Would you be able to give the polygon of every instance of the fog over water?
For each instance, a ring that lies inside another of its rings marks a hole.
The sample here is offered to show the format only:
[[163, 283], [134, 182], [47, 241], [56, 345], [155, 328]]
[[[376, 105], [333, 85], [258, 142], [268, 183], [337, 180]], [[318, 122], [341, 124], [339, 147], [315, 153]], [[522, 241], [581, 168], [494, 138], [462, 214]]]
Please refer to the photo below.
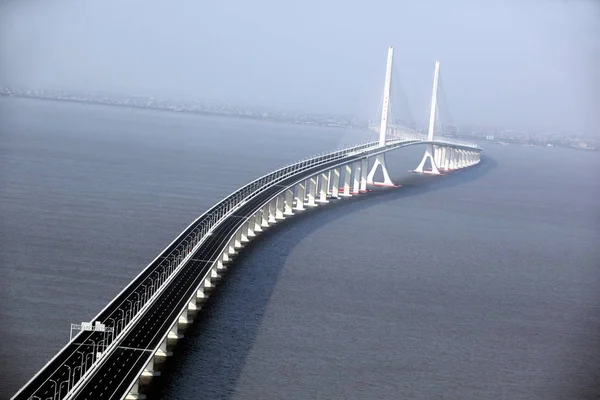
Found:
[[[290, 219], [260, 238], [231, 271], [176, 353], [155, 390], [155, 397], [172, 400], [196, 398], [227, 399], [285, 398], [357, 398], [465, 399], [500, 398], [538, 400], [595, 399], [600, 344], [598, 179], [592, 174], [600, 164], [598, 153], [554, 148], [486, 144], [483, 163], [476, 168], [437, 179], [407, 173], [422, 157], [422, 146], [391, 152], [387, 163], [393, 178], [405, 187], [375, 196], [361, 196]], [[361, 132], [245, 120], [23, 99], [0, 98], [3, 133], [0, 137], [0, 246], [2, 284], [0, 294], [0, 398], [8, 398], [68, 341], [70, 323], [91, 319], [196, 216], [243, 184], [287, 162], [334, 146], [347, 134], [359, 140]]]
[[352, 114], [372, 118], [379, 100], [387, 45], [396, 46], [397, 69], [417, 120], [426, 118], [433, 65], [436, 58], [442, 61], [442, 76], [455, 123], [598, 130], [597, 111], [600, 107], [600, 6], [597, 1], [509, 0], [453, 0], [344, 2], [310, 0], [298, 3], [263, 0], [247, 2], [177, 0], [166, 2], [138, 0], [56, 0], [50, 1], [24, 0], [5, 3], [0, 9], [0, 83], [38, 87], [66, 87], [134, 94], [158, 95], [273, 107], [286, 110]]
[[[390, 153], [387, 166], [400, 189], [348, 199], [285, 222], [258, 239], [238, 261], [153, 387], [153, 398], [173, 400], [196, 398], [199, 393], [215, 399], [300, 398], [521, 399], [597, 399], [600, 370], [600, 189], [598, 152], [484, 142], [483, 164], [442, 178], [409, 174], [423, 156], [422, 146]], [[213, 101], [299, 112], [347, 114], [374, 119], [381, 96], [387, 46], [395, 46], [395, 90], [402, 88], [409, 103], [393, 98], [394, 113], [409, 112], [419, 122], [427, 119], [434, 62], [440, 59], [446, 123], [522, 128], [581, 130], [600, 137], [600, 3], [594, 0], [447, 0], [350, 2], [307, 0], [299, 3], [276, 1], [156, 0], [0, 0], [0, 84], [33, 89], [64, 89]], [[4, 97], [0, 101], [0, 399], [9, 398], [67, 342], [69, 323], [90, 320], [193, 219], [240, 186], [287, 163], [323, 151], [364, 141], [374, 133], [255, 120]]]

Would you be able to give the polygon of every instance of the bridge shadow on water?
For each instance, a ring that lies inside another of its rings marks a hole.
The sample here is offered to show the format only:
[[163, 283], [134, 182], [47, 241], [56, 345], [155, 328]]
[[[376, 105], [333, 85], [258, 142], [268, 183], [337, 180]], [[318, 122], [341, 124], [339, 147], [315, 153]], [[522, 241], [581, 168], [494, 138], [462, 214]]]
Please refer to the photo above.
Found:
[[[497, 161], [486, 156], [478, 166], [462, 171], [457, 171], [443, 177], [415, 174], [397, 181], [402, 187], [393, 189], [385, 188], [316, 208], [279, 223], [261, 234], [241, 251], [216, 289], [174, 350], [174, 354], [163, 367], [161, 376], [154, 379], [147, 393], [147, 399], [179, 399], [192, 398], [228, 399], [232, 398], [248, 356], [254, 344], [271, 298], [287, 257], [303, 239], [319, 228], [352, 212], [412, 196], [417, 196], [463, 184], [481, 178], [497, 166]], [[269, 262], [265, 262], [264, 250], [268, 250]]]

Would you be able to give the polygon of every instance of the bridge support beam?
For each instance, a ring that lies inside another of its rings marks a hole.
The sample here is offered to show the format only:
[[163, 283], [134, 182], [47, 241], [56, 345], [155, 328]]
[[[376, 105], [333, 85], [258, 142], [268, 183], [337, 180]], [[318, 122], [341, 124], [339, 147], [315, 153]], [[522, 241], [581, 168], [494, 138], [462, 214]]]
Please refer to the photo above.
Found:
[[339, 194], [339, 187], [340, 183], [341, 169], [339, 168], [335, 168], [332, 172], [332, 181], [333, 179], [332, 188], [332, 192], [331, 190], [332, 197], [337, 198]]
[[255, 233], [263, 231], [262, 230], [261, 226], [262, 222], [262, 210], [258, 210], [254, 215], [254, 227], [253, 229]]
[[276, 196], [276, 209], [275, 218], [276, 220], [280, 220], [284, 219], [284, 212], [285, 194], [281, 195]]
[[[434, 147], [432, 144], [428, 143], [426, 146], [425, 154], [421, 162], [418, 166], [414, 171], [418, 173], [428, 173], [430, 174], [439, 175], [440, 173], [437, 167], [434, 157]], [[425, 165], [428, 160], [431, 164], [431, 170], [425, 170]]]
[[[376, 156], [372, 167], [368, 175], [366, 180], [367, 184], [383, 186], [395, 186], [392, 181], [387, 170], [385, 157], [385, 153]], [[374, 176], [380, 166], [383, 174], [383, 182], [374, 182]]]
[[268, 220], [268, 224], [272, 224], [276, 223], [276, 213], [277, 199], [274, 199], [269, 202], [268, 207], [268, 216], [269, 214]]
[[309, 179], [310, 184], [309, 189], [307, 206], [313, 207], [316, 206], [315, 200], [317, 189], [317, 178], [318, 177], [314, 176]]
[[247, 243], [249, 240], [248, 236], [249, 232], [249, 222], [247, 219], [241, 226], [239, 229], [240, 235], [240, 241], [243, 245], [243, 243]]
[[234, 236], [234, 249], [241, 248], [242, 246], [242, 234], [241, 230], [237, 230]]
[[368, 174], [367, 172], [369, 164], [369, 162], [368, 158], [364, 158], [361, 162], [361, 167], [360, 172], [361, 170], [360, 182], [360, 186], [359, 191], [363, 193], [367, 191], [367, 178]]
[[299, 211], [304, 210], [304, 204], [306, 196], [306, 181], [297, 184], [296, 187], [296, 204], [295, 209]]
[[319, 181], [319, 197], [318, 202], [321, 203], [326, 203], [328, 202], [327, 197], [329, 186], [329, 174], [328, 172], [324, 172], [320, 174]]
[[136, 379], [136, 381], [125, 398], [127, 400], [142, 400], [146, 398], [146, 396], [142, 394], [140, 394], [139, 385], [139, 379]]
[[344, 181], [343, 192], [341, 195], [345, 197], [351, 196], [350, 191], [350, 183], [352, 170], [352, 166], [350, 164], [346, 164], [344, 170]]
[[254, 214], [250, 216], [247, 221], [248, 222], [247, 229], [247, 236], [249, 239], [256, 236], [254, 229], [255, 227], [255, 216]]
[[268, 204], [264, 206], [263, 206], [260, 211], [261, 217], [261, 227], [266, 228], [269, 226], [269, 206]]
[[451, 151], [450, 163], [450, 167], [452, 170], [456, 170], [458, 168], [457, 159], [457, 150], [452, 148]]
[[285, 200], [284, 204], [285, 208], [284, 211], [284, 215], [293, 215], [293, 209], [294, 189], [292, 188], [288, 188], [285, 192]]
[[353, 163], [352, 164], [353, 173], [352, 171], [353, 181], [352, 194], [358, 194], [360, 190], [360, 183], [361, 165], [361, 161], [358, 161]]

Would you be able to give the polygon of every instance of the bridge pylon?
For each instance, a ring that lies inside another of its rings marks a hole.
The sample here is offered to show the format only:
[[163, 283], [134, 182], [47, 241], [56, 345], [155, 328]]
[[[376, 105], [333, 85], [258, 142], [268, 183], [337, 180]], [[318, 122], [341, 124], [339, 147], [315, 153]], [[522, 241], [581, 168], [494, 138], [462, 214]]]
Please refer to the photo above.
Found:
[[[387, 128], [392, 75], [393, 57], [393, 46], [388, 46], [388, 52], [386, 70], [382, 107], [382, 111], [379, 136], [379, 146], [383, 147], [386, 145], [387, 137]], [[395, 186], [390, 177], [386, 167], [385, 155], [383, 153], [376, 156], [374, 163], [366, 179], [367, 184], [383, 186]], [[382, 170], [384, 179], [383, 182], [374, 182], [374, 176], [380, 166]]]
[[[439, 61], [436, 61], [435, 65], [432, 97], [429, 123], [427, 141], [425, 153], [422, 160], [419, 165], [414, 171], [420, 173], [427, 173], [435, 175], [440, 175], [438, 167], [436, 164], [435, 150], [433, 144], [433, 137], [435, 122], [435, 118], [437, 106], [437, 99], [439, 75]], [[427, 161], [430, 161], [431, 166], [431, 170], [425, 170], [424, 168]]]

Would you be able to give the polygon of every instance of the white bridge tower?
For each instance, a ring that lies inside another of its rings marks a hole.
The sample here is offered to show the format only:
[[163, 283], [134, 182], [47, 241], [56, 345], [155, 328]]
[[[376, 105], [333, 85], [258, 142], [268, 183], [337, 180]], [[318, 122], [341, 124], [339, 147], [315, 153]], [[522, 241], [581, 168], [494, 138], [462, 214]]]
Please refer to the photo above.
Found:
[[[386, 146], [387, 125], [389, 110], [389, 105], [391, 86], [393, 55], [393, 48], [391, 45], [388, 49], [388, 53], [384, 89], [383, 97], [381, 121], [380, 125], [379, 146]], [[367, 177], [367, 183], [370, 184], [385, 186], [395, 186], [392, 181], [387, 170], [385, 160], [385, 152], [376, 156], [373, 166]], [[377, 170], [381, 166], [384, 179], [384, 182], [374, 182], [374, 176]]]
[[[421, 162], [414, 172], [423, 173], [431, 173], [429, 174], [439, 175], [440, 173], [436, 164], [434, 155], [435, 153], [433, 145], [433, 137], [435, 121], [435, 117], [437, 108], [437, 98], [439, 74], [439, 61], [436, 61], [435, 66], [433, 88], [429, 124], [426, 148], [424, 156]], [[424, 167], [428, 159], [431, 164], [431, 171], [424, 171]]]

